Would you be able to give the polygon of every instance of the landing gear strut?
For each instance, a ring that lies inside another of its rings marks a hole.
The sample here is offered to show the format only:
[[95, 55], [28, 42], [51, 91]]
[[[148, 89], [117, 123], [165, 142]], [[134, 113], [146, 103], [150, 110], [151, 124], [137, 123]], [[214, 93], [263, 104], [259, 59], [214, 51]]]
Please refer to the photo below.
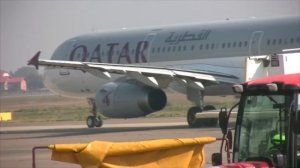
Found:
[[96, 107], [95, 102], [95, 100], [93, 99], [88, 99], [89, 104], [92, 106], [91, 113], [93, 114], [92, 116], [88, 116], [86, 122], [87, 126], [90, 128], [97, 127], [101, 127], [103, 123], [102, 118], [101, 120], [101, 116], [97, 115]]

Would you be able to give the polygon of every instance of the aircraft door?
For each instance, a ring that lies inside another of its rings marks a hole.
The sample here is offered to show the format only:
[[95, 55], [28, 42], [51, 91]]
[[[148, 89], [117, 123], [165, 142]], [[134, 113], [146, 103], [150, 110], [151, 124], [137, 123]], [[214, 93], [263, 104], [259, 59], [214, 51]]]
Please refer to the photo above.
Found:
[[152, 44], [154, 40], [157, 35], [157, 32], [151, 32], [145, 36], [144, 41], [147, 41], [148, 43], [148, 48], [146, 52], [146, 57], [148, 61], [147, 61], [149, 64], [150, 60], [151, 50]]
[[261, 43], [263, 36], [264, 32], [262, 31], [257, 31], [253, 32], [250, 39], [249, 48], [249, 56], [261, 55]]

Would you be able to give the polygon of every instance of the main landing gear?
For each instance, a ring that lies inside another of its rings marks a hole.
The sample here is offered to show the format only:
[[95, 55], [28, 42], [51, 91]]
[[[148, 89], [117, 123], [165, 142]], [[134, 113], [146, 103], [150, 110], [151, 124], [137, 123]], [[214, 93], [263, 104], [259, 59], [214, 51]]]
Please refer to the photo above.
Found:
[[198, 113], [209, 110], [215, 110], [215, 107], [210, 105], [205, 106], [203, 107], [203, 101], [204, 96], [203, 93], [205, 93], [201, 90], [196, 89], [191, 87], [187, 87], [187, 91], [186, 89], [187, 95], [187, 99], [195, 103], [197, 105], [195, 106], [190, 108], [187, 113], [187, 121], [190, 128], [205, 127], [209, 127], [216, 126], [218, 121], [218, 119], [216, 118], [205, 118], [197, 119], [195, 115]]
[[209, 110], [215, 110], [215, 107], [210, 105], [208, 105], [204, 107], [202, 111], [202, 108], [198, 106], [191, 107], [188, 111], [187, 114], [187, 121], [190, 128], [208, 127], [212, 127], [217, 125], [218, 119], [214, 118], [208, 118], [198, 119], [195, 117], [196, 113], [198, 113]]
[[93, 114], [92, 116], [88, 116], [86, 122], [87, 126], [90, 128], [97, 127], [101, 127], [103, 123], [102, 118], [101, 120], [101, 116], [97, 115], [96, 107], [95, 102], [95, 100], [93, 99], [88, 99], [89, 104], [92, 106], [91, 113]]

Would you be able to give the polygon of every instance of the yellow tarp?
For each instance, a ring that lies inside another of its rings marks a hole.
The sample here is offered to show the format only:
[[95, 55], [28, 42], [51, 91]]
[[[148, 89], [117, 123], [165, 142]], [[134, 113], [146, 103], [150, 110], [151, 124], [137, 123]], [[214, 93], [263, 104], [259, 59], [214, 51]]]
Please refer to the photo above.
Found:
[[172, 167], [173, 168], [186, 168], [201, 167], [205, 164], [204, 149], [203, 150], [204, 145], [216, 141], [216, 138], [210, 137], [204, 137], [200, 138], [178, 139], [168, 139], [133, 142], [121, 142], [117, 143], [101, 141], [96, 141], [86, 144], [62, 144], [50, 145], [49, 148], [52, 149], [52, 160], [79, 164], [84, 168], [98, 168], [102, 167], [111, 168], [127, 167], [164, 168]]
[[11, 112], [0, 112], [0, 121], [8, 121], [12, 120], [12, 116]]

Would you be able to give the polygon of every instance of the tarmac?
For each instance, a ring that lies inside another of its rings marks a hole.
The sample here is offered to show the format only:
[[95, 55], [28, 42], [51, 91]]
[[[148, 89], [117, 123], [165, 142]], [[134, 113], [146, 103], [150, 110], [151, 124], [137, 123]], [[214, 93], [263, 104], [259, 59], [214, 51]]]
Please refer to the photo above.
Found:
[[[204, 128], [188, 128], [185, 118], [137, 118], [133, 119], [109, 119], [104, 121], [103, 127], [99, 128], [87, 128], [84, 122], [62, 122], [42, 123], [0, 123], [0, 167], [6, 168], [31, 167], [32, 165], [32, 148], [38, 146], [47, 146], [51, 144], [82, 143], [86, 143], [97, 140], [106, 141], [121, 142], [147, 140], [173, 138], [188, 138], [210, 136], [219, 138], [222, 137], [220, 128], [216, 127]], [[64, 163], [63, 162], [51, 161], [51, 151], [47, 149], [42, 149], [37, 151], [36, 158], [36, 162], [37, 168], [56, 168], [60, 167], [69, 168], [76, 168], [80, 167], [79, 165]], [[211, 167], [211, 154], [220, 151], [220, 142], [216, 142], [205, 146], [206, 160], [206, 167]]]

